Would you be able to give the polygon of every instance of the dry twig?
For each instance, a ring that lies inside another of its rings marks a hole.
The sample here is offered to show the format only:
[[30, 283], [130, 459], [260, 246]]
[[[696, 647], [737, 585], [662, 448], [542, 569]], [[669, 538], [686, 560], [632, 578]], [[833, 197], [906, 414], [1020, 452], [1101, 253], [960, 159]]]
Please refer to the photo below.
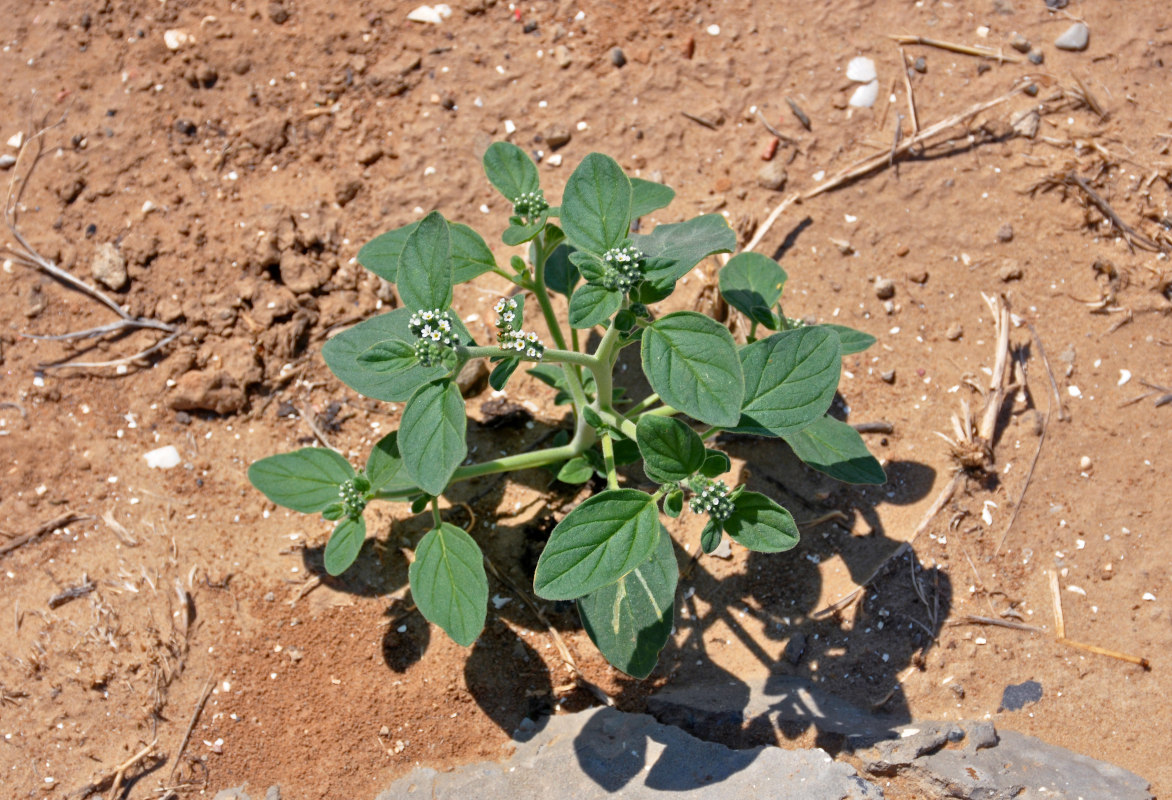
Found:
[[[49, 336], [25, 334], [26, 338], [49, 341], [89, 339], [136, 330], [151, 329], [166, 333], [164, 337], [154, 344], [129, 356], [100, 362], [71, 362], [40, 364], [40, 368], [93, 368], [124, 365], [138, 361], [157, 352], [185, 333], [183, 329], [152, 319], [132, 316], [125, 309], [106, 294], [71, 274], [40, 254], [23, 235], [17, 227], [18, 210], [23, 192], [44, 150], [44, 135], [63, 121], [50, 126], [44, 126], [28, 138], [20, 148], [10, 181], [4, 207], [4, 220], [18, 247], [6, 245], [6, 249], [17, 263], [44, 272], [106, 306], [119, 317], [118, 321], [87, 329]], [[31, 161], [18, 189], [17, 184], [20, 164], [35, 141], [36, 148], [31, 157]]]
[[1168, 250], [1125, 222], [1103, 198], [1093, 189], [1088, 181], [1073, 172], [1068, 172], [1063, 179], [1067, 185], [1076, 187], [1084, 193], [1088, 201], [1093, 205], [1107, 218], [1122, 237], [1129, 248], [1133, 253], [1137, 245], [1142, 249], [1152, 252], [1160, 252]]
[[70, 511], [56, 518], [43, 523], [30, 532], [11, 539], [0, 546], [0, 557], [36, 540], [45, 535], [76, 521], [90, 519], [90, 517]]
[[189, 724], [186, 729], [176, 753], [174, 763], [167, 782], [172, 783], [183, 756], [186, 747], [190, 740], [191, 735], [215, 684], [215, 675], [209, 675], [204, 688], [192, 714]]
[[1057, 572], [1049, 571], [1049, 582], [1054, 613], [1056, 638], [1058, 642], [1087, 652], [1108, 657], [1138, 665], [1146, 671], [1151, 671], [1150, 661], [1146, 658], [1132, 655], [1069, 639], [1066, 637], [1063, 613]]
[[952, 52], [994, 60], [1003, 63], [1023, 63], [1023, 59], [1019, 56], [1005, 53], [1000, 49], [996, 49], [980, 46], [971, 46], [953, 43], [921, 36], [907, 35], [889, 35], [889, 37], [901, 45], [920, 45], [933, 47]]

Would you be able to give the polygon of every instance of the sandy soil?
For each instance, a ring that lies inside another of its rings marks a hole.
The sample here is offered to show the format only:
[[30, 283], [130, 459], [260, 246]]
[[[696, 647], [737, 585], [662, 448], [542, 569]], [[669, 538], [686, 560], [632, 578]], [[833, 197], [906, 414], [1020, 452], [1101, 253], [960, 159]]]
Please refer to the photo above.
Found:
[[[502, 137], [545, 156], [540, 169], [552, 199], [585, 153], [609, 152], [633, 174], [665, 180], [679, 196], [644, 226], [722, 211], [745, 240], [788, 195], [806, 191], [915, 131], [893, 32], [1003, 51], [1008, 62], [913, 44], [905, 48], [920, 129], [1033, 84], [864, 176], [785, 209], [758, 245], [788, 270], [787, 313], [850, 324], [880, 337], [875, 349], [847, 359], [839, 409], [852, 422], [890, 421], [893, 432], [866, 435], [892, 479], [885, 488], [842, 487], [797, 465], [782, 445], [744, 438], [723, 439], [742, 481], [779, 499], [810, 525], [790, 555], [699, 559], [682, 580], [676, 635], [650, 680], [636, 683], [606, 667], [566, 608], [546, 609], [588, 678], [630, 710], [657, 686], [695, 676], [795, 673], [891, 718], [985, 718], [1131, 769], [1168, 796], [1172, 635], [1167, 434], [1171, 358], [1169, 241], [1171, 10], [1158, 0], [1048, 8], [1041, 0], [809, 3], [460, 2], [440, 26], [407, 22], [412, 3], [126, 1], [20, 4], [7, 0], [0, 71], [5, 77], [1, 139], [43, 131], [0, 176], [17, 190], [17, 229], [41, 255], [92, 285], [94, 258], [114, 247], [129, 274], [111, 296], [129, 312], [183, 332], [144, 363], [86, 369], [53, 364], [119, 360], [161, 340], [159, 330], [74, 342], [33, 339], [115, 322], [111, 309], [14, 259], [3, 263], [0, 344], [0, 780], [13, 797], [66, 796], [93, 782], [109, 791], [118, 767], [155, 743], [123, 776], [118, 796], [146, 798], [281, 783], [288, 798], [367, 797], [418, 763], [440, 767], [507, 754], [511, 729], [525, 716], [597, 702], [573, 684], [547, 629], [504, 582], [480, 643], [465, 651], [410, 611], [405, 555], [426, 529], [401, 506], [385, 508], [357, 567], [340, 580], [321, 577], [327, 523], [269, 507], [244, 476], [251, 460], [315, 441], [309, 420], [357, 463], [402, 410], [365, 401], [331, 377], [318, 352], [329, 335], [397, 301], [352, 259], [365, 240], [434, 208], [497, 239], [509, 211], [483, 178], [478, 154]], [[538, 472], [460, 486], [448, 515], [472, 530], [515, 583], [528, 582], [542, 538], [577, 495]], [[990, 474], [967, 479], [920, 536], [912, 537], [957, 466], [944, 440], [964, 402], [979, 410], [997, 351], [985, 295], [1005, 295], [1016, 316], [1010, 339], [1019, 383], [999, 420]], [[519, 376], [507, 394], [533, 417], [513, 427], [470, 426], [479, 451], [530, 446], [566, 421], [540, 383]], [[482, 339], [499, 282], [490, 276], [458, 291], [456, 307]], [[880, 97], [872, 109], [851, 108], [846, 65], [857, 54], [875, 59]], [[668, 307], [713, 310], [716, 261], [695, 270]], [[1056, 641], [1049, 581], [1057, 574], [1068, 638], [1149, 660], [1151, 669]], [[755, 111], [786, 137], [773, 161], [788, 174], [781, 191], [758, 183], [770, 134]], [[1007, 685], [1039, 681], [1042, 699], [1015, 712], [1000, 708]], [[1092, 29], [1086, 52], [1061, 52], [1051, 44], [1077, 18]], [[175, 444], [184, 463], [168, 471], [147, 468], [144, 452]], [[670, 526], [687, 566], [699, 529], [688, 515]], [[820, 613], [879, 570], [860, 600], [833, 614]], [[782, 743], [841, 745], [809, 730], [786, 730]], [[1017, 32], [1045, 53], [1037, 66], [1010, 46]], [[1132, 246], [1085, 189], [1134, 231]], [[486, 420], [486, 391], [468, 401], [478, 423]], [[889, 301], [876, 296], [880, 278], [894, 282]], [[171, 51], [165, 31], [187, 34]], [[1028, 628], [974, 623], [974, 616]]]

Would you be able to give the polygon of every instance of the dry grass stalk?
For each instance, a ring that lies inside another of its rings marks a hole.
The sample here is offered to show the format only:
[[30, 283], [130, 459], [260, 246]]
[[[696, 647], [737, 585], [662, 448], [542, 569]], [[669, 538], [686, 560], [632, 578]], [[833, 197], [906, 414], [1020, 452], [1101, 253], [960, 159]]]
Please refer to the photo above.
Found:
[[1050, 570], [1049, 575], [1049, 583], [1054, 614], [1056, 639], [1059, 643], [1094, 654], [1108, 657], [1138, 665], [1146, 671], [1151, 671], [1150, 661], [1146, 658], [1104, 648], [1095, 645], [1067, 639], [1057, 573]]
[[1018, 55], [1004, 53], [1000, 48], [996, 49], [982, 46], [970, 46], [914, 35], [893, 35], [889, 34], [889, 38], [902, 45], [923, 45], [961, 54], [970, 55], [997, 61], [1001, 63], [1023, 63], [1023, 59]]

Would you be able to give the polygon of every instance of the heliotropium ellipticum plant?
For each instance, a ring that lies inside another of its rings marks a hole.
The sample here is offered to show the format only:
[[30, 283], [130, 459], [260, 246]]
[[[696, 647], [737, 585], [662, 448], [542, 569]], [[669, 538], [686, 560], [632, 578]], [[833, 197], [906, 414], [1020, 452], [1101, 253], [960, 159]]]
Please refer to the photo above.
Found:
[[[435, 525], [417, 545], [409, 572], [412, 595], [421, 613], [465, 647], [474, 643], [485, 625], [488, 585], [480, 546], [470, 533], [440, 519], [437, 498], [454, 483], [490, 474], [548, 466], [566, 483], [586, 483], [597, 473], [607, 486], [572, 509], [554, 529], [537, 564], [533, 588], [542, 599], [575, 601], [585, 630], [611, 664], [638, 678], [650, 674], [671, 630], [678, 564], [660, 513], [675, 518], [687, 509], [706, 518], [699, 545], [708, 554], [727, 536], [753, 551], [778, 552], [794, 548], [800, 535], [790, 513], [769, 497], [729, 483], [730, 460], [710, 444], [721, 431], [783, 438], [802, 462], [850, 483], [883, 483], [886, 475], [853, 428], [826, 414], [839, 384], [842, 355], [866, 349], [875, 339], [843, 326], [806, 324], [785, 317], [779, 304], [786, 275], [776, 261], [749, 251], [732, 257], [719, 272], [719, 289], [728, 303], [751, 321], [747, 344], [738, 344], [726, 326], [697, 312], [656, 314], [655, 308], [702, 259], [735, 249], [735, 234], [719, 215], [704, 215], [634, 235], [631, 221], [668, 205], [675, 194], [666, 186], [627, 176], [615, 161], [601, 153], [587, 156], [568, 179], [559, 208], [547, 203], [536, 166], [520, 148], [495, 142], [483, 157], [487, 177], [514, 207], [503, 241], [511, 247], [528, 243], [528, 261], [515, 255], [503, 269], [479, 234], [436, 213], [370, 241], [357, 255], [361, 265], [396, 285], [403, 306], [346, 330], [327, 342], [321, 354], [338, 379], [368, 398], [405, 404], [399, 429], [379, 440], [360, 472], [333, 450], [308, 448], [259, 460], [249, 470], [250, 481], [276, 504], [338, 522], [324, 552], [325, 569], [336, 576], [355, 562], [367, 533], [363, 511], [373, 501], [407, 501], [417, 513], [430, 505]], [[468, 464], [465, 403], [454, 377], [468, 360], [480, 358], [494, 362], [489, 383], [500, 391], [521, 364], [573, 408], [573, 428], [549, 448]], [[496, 342], [477, 344], [451, 308], [454, 286], [492, 272], [521, 290], [495, 304]], [[611, 379], [620, 349], [636, 345], [651, 395], [629, 402]], [[655, 492], [622, 485], [617, 467], [640, 460]], [[547, 342], [525, 324], [526, 300], [535, 301], [551, 338]], [[550, 293], [568, 297], [567, 321], [557, 317]], [[592, 353], [583, 346], [594, 327], [603, 329]]]

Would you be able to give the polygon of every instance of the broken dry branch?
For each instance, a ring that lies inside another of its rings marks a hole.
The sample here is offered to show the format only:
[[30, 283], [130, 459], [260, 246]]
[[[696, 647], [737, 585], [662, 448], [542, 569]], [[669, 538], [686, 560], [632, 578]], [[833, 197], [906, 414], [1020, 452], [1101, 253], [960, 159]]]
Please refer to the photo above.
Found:
[[1163, 252], [1168, 250], [1125, 222], [1103, 198], [1093, 189], [1088, 181], [1072, 172], [1065, 174], [1063, 181], [1068, 185], [1076, 187], [1082, 191], [1089, 202], [1097, 208], [1111, 223], [1114, 228], [1120, 233], [1130, 250], [1134, 251], [1137, 245], [1142, 249], [1152, 252]]
[[996, 49], [982, 46], [970, 46], [914, 35], [889, 35], [889, 37], [901, 45], [923, 45], [961, 54], [970, 55], [997, 61], [1001, 63], [1024, 63], [1020, 56], [1004, 53], [1000, 48]]
[[1049, 571], [1049, 584], [1055, 619], [1055, 627], [1056, 639], [1059, 643], [1094, 654], [1108, 657], [1138, 665], [1146, 671], [1151, 671], [1150, 661], [1146, 658], [1103, 648], [1099, 646], [1068, 639], [1066, 634], [1057, 572]]
[[13, 538], [0, 546], [0, 557], [36, 540], [45, 535], [76, 521], [90, 519], [90, 517], [72, 512], [68, 512], [56, 518], [43, 523], [30, 532]]

